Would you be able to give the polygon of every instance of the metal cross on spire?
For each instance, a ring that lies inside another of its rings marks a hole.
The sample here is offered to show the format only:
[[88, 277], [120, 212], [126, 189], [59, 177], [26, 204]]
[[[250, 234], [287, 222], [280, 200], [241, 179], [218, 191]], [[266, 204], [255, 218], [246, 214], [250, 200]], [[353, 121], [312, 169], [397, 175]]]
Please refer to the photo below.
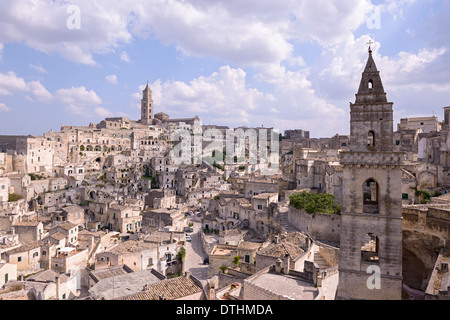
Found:
[[371, 49], [371, 45], [375, 43], [371, 40], [369, 40], [367, 44], [369, 45], [369, 52], [373, 51]]

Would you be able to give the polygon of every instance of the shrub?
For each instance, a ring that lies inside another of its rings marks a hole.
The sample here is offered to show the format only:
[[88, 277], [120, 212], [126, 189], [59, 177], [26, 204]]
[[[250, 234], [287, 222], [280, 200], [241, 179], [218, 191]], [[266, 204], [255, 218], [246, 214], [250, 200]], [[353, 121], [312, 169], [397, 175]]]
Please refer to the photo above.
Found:
[[9, 194], [8, 197], [8, 202], [15, 202], [21, 199], [23, 199], [23, 196], [19, 195], [20, 194], [16, 194], [12, 193], [14, 194]]
[[291, 205], [300, 210], [303, 209], [309, 214], [321, 213], [324, 214], [341, 214], [342, 206], [335, 203], [335, 196], [330, 194], [314, 194], [306, 192], [291, 195], [290, 200]]

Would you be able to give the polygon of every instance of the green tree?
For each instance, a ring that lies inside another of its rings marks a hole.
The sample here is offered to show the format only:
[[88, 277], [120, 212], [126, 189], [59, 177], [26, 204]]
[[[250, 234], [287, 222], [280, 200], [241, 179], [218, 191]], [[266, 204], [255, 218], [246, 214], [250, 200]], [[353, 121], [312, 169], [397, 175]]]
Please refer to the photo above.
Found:
[[184, 262], [185, 260], [186, 255], [186, 251], [184, 247], [181, 247], [178, 252], [177, 255], [177, 260], [180, 262]]
[[314, 194], [306, 192], [301, 193], [293, 194], [290, 198], [290, 204], [299, 210], [303, 209], [309, 214], [321, 213], [324, 214], [341, 214], [342, 207], [335, 203], [335, 196], [330, 194]]
[[233, 262], [233, 263], [235, 266], [236, 268], [237, 266], [238, 265], [240, 261], [240, 257], [239, 256], [235, 256]]
[[221, 273], [225, 273], [225, 271], [229, 268], [227, 266], [223, 265], [220, 267], [218, 268], [223, 272]]
[[21, 199], [23, 199], [23, 196], [19, 195], [20, 194], [16, 194], [12, 193], [14, 194], [9, 194], [8, 197], [8, 202], [15, 202]]

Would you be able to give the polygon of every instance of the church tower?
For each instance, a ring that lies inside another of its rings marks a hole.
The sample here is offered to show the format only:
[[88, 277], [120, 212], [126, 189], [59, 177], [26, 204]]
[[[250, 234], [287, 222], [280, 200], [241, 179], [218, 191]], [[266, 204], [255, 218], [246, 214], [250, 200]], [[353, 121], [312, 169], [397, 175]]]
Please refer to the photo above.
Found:
[[139, 121], [143, 124], [150, 125], [152, 124], [153, 114], [153, 105], [152, 92], [149, 86], [148, 82], [147, 81], [147, 85], [143, 91], [143, 97], [141, 100], [141, 121]]
[[350, 151], [341, 153], [341, 163], [343, 167], [343, 203], [340, 248], [339, 271], [339, 281], [336, 298], [348, 300], [400, 300], [402, 291], [402, 191], [401, 176], [404, 154], [393, 151], [393, 103], [389, 103], [369, 46], [369, 57], [360, 84], [355, 103], [350, 104], [351, 114]]

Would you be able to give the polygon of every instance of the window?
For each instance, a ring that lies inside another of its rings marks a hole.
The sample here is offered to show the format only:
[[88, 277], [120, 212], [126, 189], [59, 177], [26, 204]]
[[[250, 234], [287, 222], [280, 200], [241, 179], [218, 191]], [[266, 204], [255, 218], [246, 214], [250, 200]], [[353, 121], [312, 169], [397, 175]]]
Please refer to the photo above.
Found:
[[18, 257], [18, 262], [21, 262], [22, 260], [22, 258], [20, 257]]
[[250, 263], [250, 256], [249, 255], [245, 255], [245, 263]]
[[380, 260], [378, 255], [379, 251], [379, 240], [377, 236], [371, 233], [365, 234], [362, 240], [361, 253], [361, 260], [365, 262], [372, 262], [376, 263]]
[[368, 84], [368, 88], [371, 89], [373, 89], [373, 80], [369, 80]]
[[262, 205], [258, 205], [258, 210], [262, 210], [263, 206]]
[[373, 131], [369, 131], [368, 136], [368, 146], [370, 147], [374, 147], [375, 145], [375, 132]]
[[409, 199], [409, 195], [407, 193], [403, 193], [402, 195], [402, 199], [404, 200], [408, 200]]
[[66, 294], [63, 294], [62, 297], [63, 300], [66, 299]]
[[379, 187], [377, 182], [373, 179], [369, 179], [364, 183], [363, 190], [363, 197], [364, 213], [377, 214], [378, 212], [378, 197]]

